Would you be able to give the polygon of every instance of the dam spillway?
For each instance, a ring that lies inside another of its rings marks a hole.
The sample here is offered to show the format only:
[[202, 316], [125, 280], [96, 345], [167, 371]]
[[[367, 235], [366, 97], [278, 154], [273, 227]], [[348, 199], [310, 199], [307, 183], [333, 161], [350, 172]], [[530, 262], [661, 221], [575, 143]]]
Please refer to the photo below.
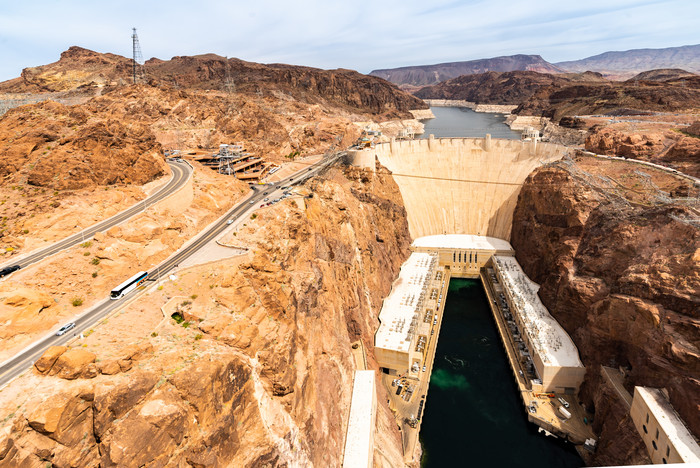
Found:
[[374, 169], [376, 160], [393, 173], [394, 179], [399, 187], [407, 212], [410, 235], [414, 239], [435, 234], [469, 234], [493, 237], [510, 240], [513, 213], [521, 186], [529, 174], [540, 165], [561, 159], [569, 150], [563, 146], [535, 141], [494, 139], [487, 138], [432, 138], [417, 140], [394, 141], [378, 144], [372, 148], [349, 152], [350, 164]]

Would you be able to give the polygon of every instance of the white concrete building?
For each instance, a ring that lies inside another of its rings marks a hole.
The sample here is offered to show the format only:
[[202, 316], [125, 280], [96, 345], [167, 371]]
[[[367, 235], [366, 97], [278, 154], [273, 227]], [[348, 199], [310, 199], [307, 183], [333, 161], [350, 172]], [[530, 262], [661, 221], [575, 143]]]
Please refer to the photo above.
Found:
[[418, 374], [418, 369], [424, 365], [425, 353], [425, 346], [420, 346], [429, 332], [430, 322], [426, 322], [422, 316], [429, 282], [434, 274], [437, 264], [437, 255], [416, 252], [411, 254], [401, 268], [399, 276], [392, 286], [392, 290], [384, 301], [379, 317], [380, 325], [375, 335], [375, 355], [383, 372], [395, 375], [407, 373]]
[[375, 370], [356, 370], [354, 378], [352, 398], [343, 459], [343, 468], [368, 468], [373, 467], [374, 439], [377, 403], [375, 385]]
[[540, 382], [533, 381], [533, 391], [552, 392], [576, 394], [584, 377], [585, 368], [581, 362], [575, 345], [567, 333], [549, 313], [537, 294], [539, 286], [527, 277], [514, 257], [508, 256], [494, 256], [493, 263], [496, 276], [503, 286], [505, 296], [515, 321], [524, 341]]
[[652, 462], [656, 464], [677, 463], [700, 463], [700, 447], [661, 390], [655, 388], [641, 387], [635, 387], [632, 405], [630, 411], [634, 424], [646, 445]]

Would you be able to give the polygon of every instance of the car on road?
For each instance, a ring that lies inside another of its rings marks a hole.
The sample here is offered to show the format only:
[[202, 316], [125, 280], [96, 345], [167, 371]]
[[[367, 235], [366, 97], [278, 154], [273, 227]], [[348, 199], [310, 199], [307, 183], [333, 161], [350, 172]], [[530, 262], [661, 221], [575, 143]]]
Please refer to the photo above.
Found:
[[269, 201], [269, 198], [266, 198], [262, 201], [266, 202]]
[[426, 372], [426, 366], [423, 366], [422, 371], [425, 372]]
[[250, 201], [249, 204], [252, 204], [250, 205], [254, 204], [254, 201]]
[[227, 222], [228, 225], [229, 223], [229, 225], [233, 223], [234, 220], [233, 219], [229, 219]]
[[75, 323], [72, 322], [67, 324], [62, 327], [56, 332], [56, 336], [61, 336], [63, 335], [70, 330], [75, 327]]
[[11, 273], [20, 269], [20, 265], [14, 265], [12, 266], [6, 267], [0, 270], [0, 277], [2, 277], [11, 274]]
[[269, 193], [269, 191], [266, 191], [262, 194], [264, 195], [268, 195]]

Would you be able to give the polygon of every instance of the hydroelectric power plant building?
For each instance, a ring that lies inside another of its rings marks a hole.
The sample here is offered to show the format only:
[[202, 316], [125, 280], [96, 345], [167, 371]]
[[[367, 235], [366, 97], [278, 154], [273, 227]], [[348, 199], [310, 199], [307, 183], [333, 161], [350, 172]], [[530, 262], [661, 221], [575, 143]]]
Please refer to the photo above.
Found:
[[527, 277], [514, 256], [493, 256], [493, 265], [497, 279], [503, 287], [504, 297], [500, 300], [505, 300], [511, 312], [507, 321], [509, 329], [518, 345], [518, 351], [537, 377], [531, 381], [531, 389], [535, 392], [553, 392], [573, 395], [578, 391], [585, 374], [585, 368], [579, 358], [577, 349], [570, 337], [550, 314], [537, 295], [539, 286]]
[[418, 376], [426, 361], [425, 344], [430, 334], [430, 327], [444, 303], [444, 297], [431, 297], [435, 294], [427, 285], [438, 275], [448, 283], [451, 276], [465, 278], [478, 278], [485, 265], [493, 265], [497, 279], [504, 291], [503, 299], [512, 313], [509, 323], [519, 345], [517, 350], [524, 359], [525, 366], [530, 368], [532, 377], [529, 387], [533, 392], [555, 392], [565, 394], [576, 394], [585, 375], [585, 368], [580, 361], [576, 347], [568, 335], [548, 312], [537, 296], [538, 286], [525, 275], [514, 256], [513, 249], [506, 240], [483, 236], [450, 234], [427, 236], [415, 240], [411, 247], [413, 252], [403, 266], [379, 314], [380, 326], [375, 336], [375, 353], [382, 371], [391, 375]]

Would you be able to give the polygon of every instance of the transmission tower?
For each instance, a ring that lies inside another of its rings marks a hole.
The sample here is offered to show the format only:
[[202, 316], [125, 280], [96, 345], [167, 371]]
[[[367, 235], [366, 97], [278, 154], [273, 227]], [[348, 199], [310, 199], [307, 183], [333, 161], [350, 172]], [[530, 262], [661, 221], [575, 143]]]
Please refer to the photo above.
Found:
[[235, 90], [235, 84], [231, 76], [230, 71], [230, 64], [228, 58], [229, 57], [225, 57], [225, 81], [224, 86], [228, 93], [228, 94], [232, 94]]
[[141, 50], [138, 38], [136, 31], [136, 28], [133, 28], [132, 40], [133, 50], [133, 56], [132, 71], [133, 83], [135, 84], [137, 80], [137, 75], [140, 75], [142, 72], [141, 68], [141, 64], [143, 61]]

